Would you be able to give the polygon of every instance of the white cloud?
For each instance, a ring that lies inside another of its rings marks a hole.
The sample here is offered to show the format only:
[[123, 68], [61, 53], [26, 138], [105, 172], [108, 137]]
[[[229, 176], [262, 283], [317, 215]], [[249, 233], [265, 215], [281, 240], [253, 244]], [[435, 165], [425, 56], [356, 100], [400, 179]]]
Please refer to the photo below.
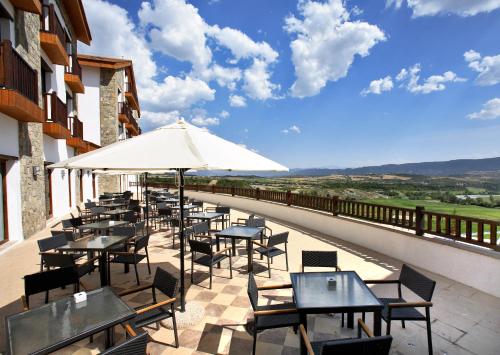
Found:
[[432, 75], [422, 81], [424, 82], [419, 84], [421, 67], [419, 63], [418, 63], [407, 69], [403, 68], [396, 77], [396, 81], [402, 82], [401, 87], [405, 87], [410, 92], [416, 94], [428, 94], [435, 91], [441, 91], [446, 89], [446, 83], [455, 82], [464, 82], [466, 79], [459, 77], [452, 71], [447, 71], [441, 75]]
[[237, 83], [241, 80], [242, 76], [241, 70], [236, 67], [223, 67], [217, 64], [213, 64], [210, 68], [203, 69], [200, 74], [200, 77], [204, 80], [208, 82], [214, 80], [222, 87], [226, 87], [233, 92], [236, 88]]
[[219, 125], [219, 119], [215, 117], [210, 117], [196, 116], [190, 121], [194, 124], [200, 126], [206, 126], [215, 125]]
[[141, 111], [141, 126], [144, 126], [144, 128], [153, 128], [170, 124], [175, 122], [182, 117], [181, 116], [179, 111], [161, 112]]
[[500, 83], [500, 54], [495, 56], [488, 56], [482, 57], [481, 54], [473, 50], [470, 50], [464, 53], [464, 57], [465, 61], [469, 63], [469, 67], [473, 70], [479, 73], [475, 81], [477, 85], [484, 86], [488, 86], [495, 85]]
[[[455, 14], [463, 17], [472, 16], [482, 13], [487, 13], [500, 8], [500, 0], [406, 0], [406, 4], [412, 11], [414, 17], [439, 15], [442, 14]], [[386, 6], [389, 7], [394, 5], [395, 8], [400, 8], [405, 0], [386, 0]]]
[[270, 80], [270, 74], [267, 70], [267, 64], [264, 60], [254, 59], [252, 66], [244, 71], [244, 82], [243, 89], [246, 94], [251, 98], [257, 100], [265, 100], [273, 98], [277, 98], [274, 91], [279, 90], [280, 86], [272, 83]]
[[229, 103], [231, 107], [245, 107], [246, 105], [246, 100], [244, 97], [237, 95], [230, 95], [229, 98]]
[[307, 0], [298, 2], [298, 10], [302, 18], [302, 20], [292, 15], [285, 18], [285, 29], [288, 33], [296, 35], [296, 39], [291, 42], [292, 58], [295, 69], [296, 80], [291, 89], [292, 96], [301, 98], [318, 94], [328, 81], [336, 81], [346, 76], [357, 54], [362, 57], [368, 56], [371, 48], [381, 41], [386, 39], [385, 35], [377, 26], [361, 21], [350, 21], [350, 12], [345, 8], [343, 0], [330, 0], [324, 3]]
[[376, 80], [371, 81], [368, 88], [366, 88], [361, 91], [361, 96], [365, 96], [369, 94], [374, 94], [379, 95], [383, 92], [392, 90], [394, 85], [391, 76], [386, 76], [386, 77]]
[[298, 126], [294, 125], [293, 125], [288, 128], [283, 129], [281, 132], [285, 134], [291, 133], [292, 132], [298, 134], [302, 133], [301, 132], [300, 128]]
[[488, 101], [484, 104], [483, 103], [483, 108], [478, 112], [472, 113], [466, 116], [468, 117], [466, 118], [473, 119], [483, 120], [488, 119], [493, 119], [500, 118], [500, 98], [495, 98]]
[[227, 118], [231, 115], [230, 114], [228, 111], [224, 110], [220, 112], [219, 116], [222, 118]]

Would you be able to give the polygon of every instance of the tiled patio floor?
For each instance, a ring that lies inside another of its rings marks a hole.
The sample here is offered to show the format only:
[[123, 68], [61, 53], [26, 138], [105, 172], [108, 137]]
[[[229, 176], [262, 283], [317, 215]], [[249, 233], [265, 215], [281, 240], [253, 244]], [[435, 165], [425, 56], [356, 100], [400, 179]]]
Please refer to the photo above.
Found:
[[[222, 269], [216, 270], [212, 290], [208, 289], [207, 269], [195, 266], [195, 285], [189, 285], [190, 261], [186, 259], [187, 304], [195, 302], [205, 308], [205, 317], [196, 325], [179, 331], [180, 349], [173, 348], [173, 332], [165, 327], [147, 329], [152, 339], [148, 346], [150, 354], [247, 354], [251, 352], [252, 338], [246, 331], [246, 322], [252, 319], [251, 309], [246, 292], [247, 276], [243, 243], [237, 251], [242, 255], [235, 258], [235, 272], [230, 280], [226, 262], [222, 264]], [[434, 306], [431, 311], [435, 354], [500, 354], [500, 299], [488, 295], [445, 278], [425, 272], [430, 277], [438, 281], [434, 297]], [[343, 270], [355, 270], [363, 278], [397, 278], [401, 262], [359, 247], [327, 237], [269, 222], [273, 232], [290, 231], [289, 250], [290, 271], [299, 271], [301, 250], [338, 250], [340, 265]], [[17, 245], [0, 255], [1, 284], [0, 295], [1, 334], [0, 351], [4, 349], [3, 319], [6, 315], [21, 311], [19, 297], [23, 292], [22, 275], [39, 271], [39, 260], [36, 239], [49, 234], [48, 230], [28, 240]], [[139, 272], [142, 282], [151, 281], [155, 267], [160, 266], [174, 273], [178, 273], [179, 254], [178, 245], [174, 250], [168, 230], [153, 233], [150, 243], [150, 253], [153, 272], [148, 276], [146, 264], [140, 264]], [[394, 339], [391, 354], [427, 354], [425, 323], [407, 322], [405, 330], [395, 321], [392, 332]], [[299, 337], [290, 329], [278, 329], [259, 333], [257, 354], [298, 354]], [[310, 334], [313, 339], [323, 339], [354, 336], [353, 330], [340, 327], [340, 316], [310, 316], [309, 323]], [[259, 285], [289, 282], [289, 276], [285, 269], [284, 257], [277, 257], [272, 265], [272, 279], [268, 278], [265, 263], [257, 258], [254, 268]], [[86, 339], [57, 353], [93, 354], [99, 352], [104, 344], [103, 335], [95, 337], [92, 345]], [[136, 286], [134, 273], [124, 274], [122, 266], [112, 266], [112, 284], [118, 291]], [[291, 290], [264, 291], [259, 301], [269, 303], [290, 300]], [[130, 305], [137, 306], [150, 300], [147, 291], [126, 298]], [[98, 272], [83, 278], [83, 282], [92, 289], [98, 286]], [[378, 295], [394, 295], [397, 291], [389, 286], [378, 286], [373, 288]], [[70, 290], [51, 292], [53, 300]], [[231, 216], [232, 220], [246, 215], [235, 210]], [[42, 296], [34, 298], [33, 306], [44, 301]], [[123, 332], [117, 328], [117, 342], [123, 338]], [[371, 319], [367, 316], [367, 324], [372, 327]], [[407, 291], [407, 299], [415, 299]]]

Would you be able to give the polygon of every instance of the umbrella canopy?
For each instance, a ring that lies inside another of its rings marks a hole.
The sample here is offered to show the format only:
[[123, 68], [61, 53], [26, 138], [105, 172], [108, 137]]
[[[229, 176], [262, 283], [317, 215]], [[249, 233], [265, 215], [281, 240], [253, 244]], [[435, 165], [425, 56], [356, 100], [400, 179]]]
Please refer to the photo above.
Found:
[[164, 171], [158, 170], [110, 170], [96, 169], [92, 171], [92, 172], [99, 175], [140, 175], [146, 173], [166, 175], [167, 174], [176, 174], [177, 172], [173, 170], [162, 170]]
[[113, 170], [145, 170], [149, 172], [181, 169], [247, 171], [289, 171], [286, 167], [262, 156], [242, 146], [225, 140], [212, 134], [208, 130], [194, 126], [182, 120], [173, 124], [161, 127], [150, 132], [125, 140], [110, 145], [88, 153], [83, 154], [49, 166], [49, 168], [65, 168], [84, 169], [82, 168]]

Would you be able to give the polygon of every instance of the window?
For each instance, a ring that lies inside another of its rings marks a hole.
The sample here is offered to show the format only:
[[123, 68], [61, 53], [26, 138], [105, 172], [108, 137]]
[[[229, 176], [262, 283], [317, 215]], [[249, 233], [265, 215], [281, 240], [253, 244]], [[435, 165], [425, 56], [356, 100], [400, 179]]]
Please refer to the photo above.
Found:
[[11, 15], [4, 6], [0, 3], [0, 39], [1, 41], [5, 40], [9, 40], [14, 43], [14, 23], [13, 19]]

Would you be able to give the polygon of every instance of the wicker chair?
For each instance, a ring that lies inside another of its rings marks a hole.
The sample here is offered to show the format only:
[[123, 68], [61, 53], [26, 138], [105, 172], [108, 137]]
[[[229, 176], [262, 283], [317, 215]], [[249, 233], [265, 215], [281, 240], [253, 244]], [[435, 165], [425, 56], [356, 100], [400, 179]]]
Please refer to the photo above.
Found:
[[138, 335], [135, 330], [127, 324], [125, 327], [127, 337], [125, 341], [106, 350], [99, 355], [145, 355], [147, 347], [148, 339], [148, 333], [145, 331], [141, 331]]
[[[403, 329], [405, 326], [405, 321], [425, 321], [427, 330], [428, 350], [429, 354], [432, 355], [433, 351], [432, 344], [431, 321], [430, 316], [430, 309], [433, 305], [431, 301], [435, 287], [436, 282], [432, 280], [404, 263], [398, 280], [365, 280], [366, 284], [398, 284], [398, 298], [378, 298], [384, 304], [384, 308], [382, 312], [382, 318], [387, 322], [387, 329], [386, 334], [390, 335], [391, 323], [394, 320], [401, 320]], [[423, 302], [407, 302], [402, 296], [402, 285], [409, 289], [424, 300]], [[425, 308], [425, 315], [423, 315], [417, 308]], [[363, 312], [363, 320], [365, 315]]]
[[[277, 256], [285, 254], [286, 266], [286, 272], [289, 268], [288, 263], [288, 258], [287, 247], [289, 232], [285, 232], [276, 234], [269, 237], [266, 246], [256, 241], [252, 242], [260, 247], [255, 248], [254, 251], [262, 255], [267, 257], [267, 262], [269, 278], [271, 278], [271, 269], [270, 264], [272, 259]], [[277, 247], [277, 246], [284, 244], [284, 250]]]
[[[190, 239], [189, 242], [190, 247], [192, 256], [191, 261], [191, 283], [195, 284], [193, 279], [194, 269], [194, 263], [205, 266], [209, 268], [209, 275], [210, 283], [209, 288], [212, 289], [213, 266], [228, 258], [229, 262], [230, 277], [232, 280], [232, 258], [231, 249], [232, 248], [228, 247], [216, 252], [213, 251], [211, 243]], [[195, 254], [202, 254], [202, 256], [198, 256]]]
[[[152, 303], [136, 308], [136, 316], [130, 323], [135, 328], [140, 328], [156, 323], [159, 329], [159, 322], [165, 319], [172, 318], [175, 341], [175, 347], [178, 349], [179, 345], [177, 327], [175, 315], [175, 304], [178, 285], [178, 280], [166, 271], [159, 267], [156, 270], [153, 283], [122, 292], [118, 295], [121, 297], [150, 289], [152, 293]], [[168, 298], [163, 301], [157, 301], [157, 291], [158, 291]]]
[[[49, 251], [54, 250], [67, 244], [67, 238], [65, 234], [62, 233], [48, 238], [40, 239], [37, 241], [39, 248], [40, 253], [44, 253]], [[84, 256], [84, 254], [80, 253], [71, 253], [70, 255], [76, 260]], [[41, 256], [40, 271], [43, 271], [44, 263], [43, 255]]]
[[[300, 333], [304, 343], [308, 355], [349, 355], [353, 354], [360, 355], [388, 355], [391, 347], [392, 340], [392, 336], [380, 336], [374, 337], [371, 331], [361, 319], [358, 319], [358, 338], [346, 338], [322, 341], [317, 341], [311, 342], [308, 337], [305, 329], [303, 325], [300, 325]], [[362, 338], [362, 331], [366, 334], [367, 338]]]
[[251, 305], [254, 312], [253, 341], [253, 355], [256, 351], [257, 333], [264, 330], [287, 327], [294, 327], [295, 329], [299, 326], [300, 322], [295, 303], [292, 302], [288, 303], [265, 305], [258, 306], [258, 292], [261, 290], [269, 290], [291, 288], [291, 284], [257, 287], [253, 273], [249, 273], [248, 286], [247, 290]]
[[[91, 258], [83, 263], [79, 264], [75, 263], [75, 258], [70, 254], [65, 254], [57, 252], [45, 252], [41, 254], [43, 263], [48, 270], [55, 268], [63, 268], [72, 267], [76, 272], [78, 279], [82, 278], [84, 275], [89, 274], [94, 271], [96, 267], [95, 263], [98, 259], [98, 256]], [[75, 292], [79, 292], [79, 286], [81, 282], [77, 282], [75, 285]]]
[[305, 267], [328, 267], [335, 268], [336, 271], [341, 271], [340, 267], [338, 266], [337, 251], [316, 251], [302, 250], [302, 272], [304, 272]]
[[[110, 275], [110, 264], [115, 263], [133, 265], [136, 277], [137, 286], [141, 284], [140, 283], [137, 267], [141, 260], [145, 259], [146, 257], [148, 270], [149, 274], [151, 274], [151, 270], [148, 251], [149, 235], [145, 235], [147, 236], [138, 237], [134, 240], [133, 247], [133, 251], [113, 251], [109, 252], [110, 258], [108, 265], [108, 275]], [[145, 251], [145, 254], [140, 253], [141, 249]], [[135, 235], [135, 227], [129, 227], [132, 228]]]

